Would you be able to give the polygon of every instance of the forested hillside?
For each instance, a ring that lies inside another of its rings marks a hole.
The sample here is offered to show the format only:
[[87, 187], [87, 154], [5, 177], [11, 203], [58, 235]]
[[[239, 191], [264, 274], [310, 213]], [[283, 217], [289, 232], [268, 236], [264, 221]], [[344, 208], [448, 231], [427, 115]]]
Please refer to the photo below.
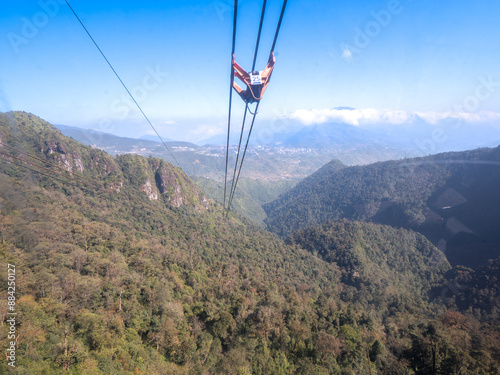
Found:
[[[1, 323], [0, 347], [7, 348], [7, 263], [16, 266], [16, 368], [8, 366], [4, 356], [0, 361], [0, 372], [19, 374], [365, 374], [498, 374], [499, 332], [489, 321], [490, 308], [484, 316], [469, 314], [467, 308], [480, 309], [489, 301], [467, 301], [455, 309], [452, 300], [429, 302], [428, 293], [437, 293], [451, 269], [437, 249], [419, 234], [372, 224], [339, 222], [298, 233], [286, 243], [270, 233], [257, 228], [235, 214], [223, 221], [220, 206], [206, 199], [181, 170], [159, 159], [125, 155], [114, 159], [103, 152], [79, 144], [63, 136], [49, 124], [35, 116], [23, 113], [0, 114], [0, 247]], [[489, 284], [476, 285], [471, 281], [470, 288], [489, 288]]]
[[[266, 214], [261, 206], [272, 201], [281, 194], [292, 188], [297, 182], [294, 180], [273, 181], [269, 182], [245, 178], [240, 178], [237, 187], [232, 204], [232, 209], [254, 223], [263, 227]], [[224, 197], [224, 184], [207, 178], [199, 177], [191, 177], [192, 181], [206, 193], [208, 197], [212, 198], [219, 203], [223, 205]], [[227, 184], [228, 192], [232, 183], [231, 179]]]
[[385, 162], [339, 169], [330, 167], [338, 162], [333, 161], [274, 201], [264, 206], [267, 216], [266, 222], [269, 229], [281, 236], [286, 236], [299, 229], [341, 218], [373, 222], [412, 229], [420, 232], [446, 253], [451, 263], [472, 266], [484, 265], [490, 259], [500, 256], [500, 189], [500, 147], [492, 149], [481, 149], [463, 152], [451, 152], [427, 157]]
[[349, 300], [362, 301], [366, 298], [371, 298], [364, 303], [374, 304], [378, 312], [387, 307], [393, 298], [410, 300], [416, 296], [426, 300], [426, 294], [433, 284], [441, 280], [442, 273], [450, 268], [449, 264], [444, 254], [432, 245], [423, 235], [410, 231], [369, 223], [340, 221], [326, 223], [318, 227], [314, 227], [294, 233], [288, 241], [297, 244], [320, 257], [330, 263], [335, 263], [342, 271], [342, 282], [352, 287], [344, 292], [350, 294]]
[[478, 318], [484, 321], [488, 321], [498, 326], [500, 322], [500, 290], [499, 286], [500, 266], [500, 258], [489, 260], [487, 265], [478, 268], [474, 270], [459, 266], [452, 269], [445, 273], [445, 277], [440, 284], [434, 287], [431, 292], [431, 296], [433, 300], [441, 299], [450, 309], [457, 309], [471, 313]]

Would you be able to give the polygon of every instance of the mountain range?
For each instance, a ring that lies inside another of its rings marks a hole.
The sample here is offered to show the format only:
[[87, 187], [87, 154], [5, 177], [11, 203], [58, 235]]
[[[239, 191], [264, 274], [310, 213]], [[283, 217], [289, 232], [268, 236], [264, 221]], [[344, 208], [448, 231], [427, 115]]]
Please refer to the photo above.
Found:
[[[337, 212], [353, 212], [359, 221], [340, 219], [327, 221], [292, 232], [283, 240], [233, 212], [225, 216], [220, 205], [206, 197], [184, 171], [162, 159], [128, 154], [113, 157], [101, 150], [78, 143], [35, 115], [22, 112], [0, 113], [0, 262], [5, 265], [0, 271], [1, 348], [10, 348], [8, 312], [15, 311], [15, 372], [29, 374], [263, 374], [499, 374], [498, 299], [498, 258], [474, 269], [462, 266], [452, 267], [444, 253], [419, 232], [366, 221], [370, 214], [390, 210], [396, 214], [386, 216], [386, 223], [409, 223], [419, 229], [421, 202], [432, 195], [435, 210], [461, 208], [463, 199], [445, 188], [453, 188], [471, 203], [475, 192], [484, 201], [493, 197], [494, 188], [480, 183], [496, 182], [496, 174], [487, 168], [495, 164], [497, 150], [470, 151], [468, 159], [472, 169], [462, 173], [456, 155], [434, 157], [448, 162], [402, 166], [413, 171], [413, 190], [406, 174], [385, 183], [387, 164], [352, 168], [334, 160], [282, 196], [281, 200], [301, 191], [320, 201], [319, 189], [337, 186], [323, 176], [352, 178], [345, 192], [354, 208], [330, 202]], [[390, 208], [384, 211], [376, 199], [385, 188], [394, 196], [383, 195]], [[16, 290], [8, 289], [8, 268], [15, 268]], [[307, 219], [300, 207], [305, 195], [287, 203]], [[365, 177], [382, 187], [372, 192], [362, 184]], [[288, 228], [302, 222], [291, 217], [275, 228]], [[7, 361], [1, 360], [0, 373], [13, 372]], [[469, 187], [470, 195], [459, 189], [449, 181]], [[401, 218], [397, 214], [398, 205], [406, 207]], [[365, 203], [360, 191], [371, 197]], [[389, 163], [398, 171], [400, 162]], [[277, 226], [277, 216], [269, 216]]]
[[[362, 118], [366, 115], [353, 108], [339, 107], [330, 110], [338, 115], [329, 119], [329, 113], [324, 113], [320, 116], [313, 110], [306, 116], [295, 114], [276, 119], [256, 131], [257, 135], [252, 138], [254, 143], [274, 147], [304, 147], [323, 150], [336, 151], [334, 157], [349, 165], [365, 164], [408, 157], [415, 157], [450, 151], [463, 151], [483, 147], [494, 147], [500, 144], [500, 129], [495, 122], [469, 122], [464, 118], [455, 114], [448, 117], [440, 115], [435, 118], [429, 115], [404, 113], [405, 120], [374, 118]], [[209, 140], [216, 144], [225, 144], [225, 137], [220, 136]], [[236, 133], [231, 142], [237, 143]]]
[[295, 231], [336, 219], [343, 219], [367, 221], [415, 230], [420, 232], [446, 253], [451, 263], [472, 266], [484, 265], [490, 259], [500, 256], [500, 238], [498, 230], [500, 223], [500, 196], [498, 188], [500, 181], [500, 147], [461, 152], [450, 152], [426, 157], [376, 163], [365, 166], [342, 167], [337, 161], [332, 161], [274, 201], [263, 206], [267, 216], [266, 222], [269, 229], [282, 236], [287, 236]]
[[[107, 150], [112, 154], [136, 152], [143, 148], [152, 149], [157, 148], [162, 145], [158, 137], [152, 136], [144, 136], [138, 139], [134, 138], [122, 137], [107, 133], [91, 129], [86, 129], [64, 125], [55, 125], [63, 134], [74, 139], [83, 144]], [[167, 138], [162, 140], [170, 147], [187, 147], [196, 149], [199, 147], [193, 143], [185, 142], [177, 142]]]

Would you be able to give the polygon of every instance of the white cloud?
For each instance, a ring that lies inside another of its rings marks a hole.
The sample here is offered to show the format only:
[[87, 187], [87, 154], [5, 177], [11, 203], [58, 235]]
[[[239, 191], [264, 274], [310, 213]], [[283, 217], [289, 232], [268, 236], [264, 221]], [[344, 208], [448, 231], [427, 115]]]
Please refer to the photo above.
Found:
[[343, 51], [341, 56], [346, 62], [351, 63], [353, 62], [353, 57], [352, 53], [348, 48], [346, 45]]
[[416, 112], [416, 116], [417, 115], [421, 118], [427, 122], [431, 124], [435, 124], [444, 119], [450, 117], [455, 118], [462, 117], [455, 114], [450, 113], [432, 112]]
[[325, 109], [297, 110], [289, 116], [290, 118], [299, 121], [305, 125], [311, 125], [329, 122], [338, 122], [345, 123], [350, 125], [359, 126], [374, 124], [391, 124], [395, 125], [400, 124], [410, 123], [418, 117], [431, 124], [435, 124], [447, 118], [461, 118], [464, 122], [477, 123], [495, 121], [500, 121], [500, 113], [494, 112], [478, 112], [474, 113], [464, 112], [459, 113], [453, 112], [410, 112], [402, 110], [392, 110], [386, 109], [382, 110], [369, 108], [365, 109]]
[[225, 134], [225, 130], [216, 125], [203, 124], [198, 126], [189, 132], [189, 138], [194, 142], [199, 142], [217, 135]]
[[445, 119], [453, 118], [456, 119], [460, 119], [463, 121], [470, 123], [480, 123], [498, 121], [500, 120], [500, 113], [496, 112], [486, 111], [481, 112], [442, 112], [416, 112], [416, 114], [427, 122], [432, 124], [436, 124]]
[[203, 135], [208, 137], [220, 134], [224, 134], [225, 133], [223, 129], [219, 128], [218, 126], [203, 124], [204, 125], [200, 125], [193, 130], [191, 134], [199, 135]]
[[[186, 122], [186, 123], [174, 121], [167, 121], [163, 120], [158, 122], [163, 126], [157, 127], [162, 137], [175, 140], [180, 140], [190, 142], [201, 142], [214, 136], [222, 134], [225, 134], [225, 129], [223, 123], [222, 125], [214, 124], [215, 125], [207, 124], [203, 124]], [[150, 128], [144, 132], [148, 135], [152, 135], [156, 136], [156, 133]], [[171, 123], [171, 125], [166, 125], [167, 123]]]
[[299, 110], [295, 111], [290, 117], [301, 122], [305, 125], [310, 125], [328, 122], [340, 122], [356, 126], [360, 125], [376, 123], [383, 123], [398, 124], [407, 122], [412, 119], [412, 115], [405, 111], [399, 110], [380, 110], [367, 108], [369, 109], [327, 109]]

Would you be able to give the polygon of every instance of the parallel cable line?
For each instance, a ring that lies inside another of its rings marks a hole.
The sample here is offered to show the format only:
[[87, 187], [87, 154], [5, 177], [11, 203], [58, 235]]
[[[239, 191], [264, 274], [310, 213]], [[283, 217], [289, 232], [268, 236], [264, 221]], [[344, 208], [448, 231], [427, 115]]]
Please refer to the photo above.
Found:
[[258, 112], [258, 108], [260, 104], [260, 100], [256, 106], [255, 112], [253, 116], [249, 132], [245, 146], [241, 162], [239, 166], [239, 169], [237, 174], [236, 181], [233, 188], [230, 196], [229, 205], [231, 204], [234, 197], [234, 196], [239, 179], [241, 171], [245, 157], [249, 142], [251, 133], [253, 128], [256, 116]]
[[265, 15], [267, 0], [264, 0], [262, 8], [261, 15], [256, 43], [254, 57], [252, 67], [252, 72], [253, 70], [254, 72], [256, 63], [258, 52], [260, 41], [263, 24], [264, 17]]
[[233, 60], [235, 51], [236, 33], [237, 21], [237, 16], [238, 0], [235, 0], [234, 6], [233, 27], [232, 45], [231, 58], [231, 68], [229, 102], [228, 120], [227, 141], [226, 146], [225, 167], [224, 188], [223, 211], [224, 213], [225, 209], [227, 187], [227, 180], [228, 164], [229, 152], [230, 132], [231, 124], [232, 102], [233, 87], [234, 77]]
[[52, 175], [29, 167], [29, 166], [22, 164], [17, 164], [13, 161], [8, 159], [7, 158], [3, 153], [0, 153], [0, 157], [1, 157], [7, 162], [16, 166], [18, 166], [37, 173], [45, 176], [51, 179], [59, 181], [64, 184], [65, 183], [67, 183], [67, 181], [63, 181], [62, 179], [55, 177], [52, 173]]
[[121, 78], [105, 55], [97, 43], [83, 23], [75, 11], [71, 6], [67, 0], [64, 0], [76, 18], [83, 28], [98, 50], [111, 69], [122, 85], [135, 104], [142, 114], [143, 116], [154, 131], [161, 142], [173, 159], [179, 168], [181, 168], [179, 163], [168, 146], [166, 144], [156, 129], [143, 110]]
[[280, 16], [275, 35], [271, 49], [271, 53], [274, 52], [277, 40], [281, 26], [285, 11], [287, 4], [287, 0], [284, 0]]
[[[10, 154], [4, 153], [0, 151], [0, 156], [7, 162], [14, 165], [27, 169], [31, 171], [47, 177], [52, 180], [55, 180], [60, 182], [66, 186], [70, 185], [82, 189], [86, 188], [91, 190], [95, 189], [99, 190], [108, 195], [110, 192], [105, 189], [93, 186], [82, 186], [81, 182], [66, 175], [57, 172], [34, 163], [28, 161]], [[8, 159], [9, 158], [15, 159], [19, 161], [17, 164], [13, 161]], [[64, 178], [74, 181], [74, 183], [69, 182], [63, 179]], [[31, 166], [42, 169], [42, 170], [35, 169], [28, 166]], [[57, 176], [62, 177], [62, 178], [55, 177]], [[128, 200], [132, 200], [126, 197]]]
[[[104, 186], [98, 186], [98, 183], [53, 164], [19, 150], [6, 145], [2, 143], [2, 145], [33, 158], [57, 168], [63, 171], [80, 177], [79, 179], [63, 174], [29, 161], [18, 157], [17, 156], [0, 151], [0, 155], [3, 155], [3, 158], [8, 161], [7, 157], [15, 159], [22, 163], [24, 163], [41, 169], [47, 172], [46, 173], [28, 168], [33, 171], [39, 172], [44, 175], [50, 178], [54, 178], [62, 182], [67, 183], [53, 176], [56, 175], [70, 180], [76, 182], [76, 187], [82, 188], [82, 182], [88, 188], [96, 189], [109, 195], [111, 191], [121, 196], [129, 201], [145, 206], [155, 211], [163, 213], [168, 212], [168, 211], [153, 205], [147, 202], [144, 202], [118, 191], [106, 189]], [[93, 186], [89, 186], [89, 183], [82, 180], [88, 180]], [[26, 167], [25, 165], [17, 164], [22, 167]]]
[[247, 102], [245, 109], [242, 123], [238, 146], [234, 168], [230, 191], [229, 192], [228, 211], [229, 211], [231, 204], [232, 199], [231, 199], [233, 188], [234, 190], [235, 179], [236, 173], [238, 166], [240, 154], [241, 147], [244, 131], [244, 129], [246, 121], [246, 117], [249, 110], [249, 106]]
[[[48, 177], [59, 181], [64, 184], [68, 182], [54, 176], [59, 176], [70, 180], [75, 182], [74, 186], [82, 189], [82, 182], [87, 186], [84, 187], [91, 190], [94, 189], [100, 191], [108, 196], [113, 193], [121, 196], [130, 202], [134, 202], [141, 205], [149, 208], [155, 211], [163, 213], [167, 212], [167, 211], [158, 207], [154, 206], [147, 202], [141, 201], [131, 196], [124, 193], [113, 190], [108, 189], [103, 186], [89, 186], [89, 184], [66, 175], [44, 167], [21, 158], [15, 156], [10, 154], [4, 153], [0, 151], [0, 155], [4, 155], [3, 157], [6, 161], [11, 162], [5, 157], [9, 157], [18, 160], [24, 164], [17, 164], [17, 165], [39, 173]], [[24, 163], [41, 169], [47, 172], [46, 174], [42, 172], [28, 167]], [[63, 169], [64, 173], [65, 172], [71, 173], [68, 171]], [[54, 164], [48, 163], [52, 166]]]
[[49, 162], [26, 152], [10, 146], [0, 141], [0, 145], [4, 147], [8, 148], [19, 153], [27, 156], [31, 158], [39, 161], [46, 164], [73, 175], [83, 180], [90, 182], [90, 183], [98, 185], [99, 183], [79, 174], [68, 170], [61, 167], [55, 164]]
[[[236, 187], [237, 181], [235, 181], [237, 172], [242, 140], [244, 132], [245, 125], [247, 113], [249, 110], [249, 105], [250, 104], [246, 103], [242, 124], [237, 153], [233, 176], [230, 193], [230, 198], [228, 204], [227, 212], [226, 217], [229, 212], [232, 200], [231, 196], [234, 196], [234, 190]], [[252, 72], [255, 68], [255, 66], [259, 48], [261, 35], [262, 32], [263, 22], [265, 15], [267, 0], [264, 0], [263, 3], [259, 25], [258, 32], [254, 54]], [[255, 119], [257, 113], [258, 103], [256, 109], [253, 115], [254, 117], [252, 124]]]
[[[75, 180], [80, 179], [79, 182], [92, 184], [94, 188], [110, 193], [109, 189], [106, 188], [104, 184], [88, 178], [72, 171], [70, 171], [46, 160], [44, 160], [36, 156], [30, 154], [26, 152], [7, 145], [0, 141], [0, 145], [8, 148], [19, 153], [28, 157], [39, 161], [43, 163], [51, 166], [62, 171], [63, 173], [67, 173], [72, 175], [77, 178], [72, 178], [68, 176], [64, 176]], [[119, 195], [122, 195], [125, 199], [130, 199], [130, 197], [119, 191], [117, 191], [110, 189]], [[58, 173], [53, 171], [51, 172]], [[39, 167], [43, 168], [42, 166]]]
[[[41, 169], [53, 174], [69, 179], [78, 183], [82, 183], [83, 181], [75, 178], [58, 172], [42, 166], [38, 164], [34, 163], [11, 154], [0, 151], [0, 155], [3, 155], [5, 159], [5, 157], [9, 157], [11, 158], [30, 165]], [[93, 188], [109, 193], [109, 191], [108, 191], [103, 188], [96, 186], [92, 186]]]
[[[233, 198], [236, 190], [244, 160], [253, 128], [256, 116], [258, 112], [258, 108], [260, 104], [260, 101], [258, 101], [253, 117], [250, 129], [248, 135], [243, 154], [240, 164], [237, 176], [236, 177], [236, 173], [233, 176], [233, 181], [231, 189], [227, 212], [228, 214], [230, 209]], [[280, 16], [271, 48], [270, 55], [274, 52], [278, 36], [281, 28], [282, 22], [286, 8], [287, 4], [287, 0], [284, 0], [281, 11]], [[254, 61], [252, 70], [254, 70], [258, 50], [261, 31], [263, 19], [264, 17], [266, 0], [264, 1], [259, 30], [254, 57]], [[245, 110], [245, 112], [248, 108], [248, 103]], [[240, 148], [241, 143], [241, 136], [240, 139]], [[239, 148], [238, 149], [238, 156], [239, 154]], [[242, 129], [242, 135], [243, 133], [243, 127]], [[245, 116], [246, 118], [246, 111]]]

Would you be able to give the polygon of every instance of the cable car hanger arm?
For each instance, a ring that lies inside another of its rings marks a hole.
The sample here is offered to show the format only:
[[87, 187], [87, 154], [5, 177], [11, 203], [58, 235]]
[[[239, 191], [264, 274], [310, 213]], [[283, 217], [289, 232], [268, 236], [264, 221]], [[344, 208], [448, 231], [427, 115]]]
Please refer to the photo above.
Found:
[[274, 52], [271, 52], [267, 66], [262, 72], [255, 71], [247, 73], [235, 60], [234, 54], [232, 64], [233, 66], [234, 76], [244, 83], [247, 89], [243, 89], [233, 80], [233, 87], [243, 100], [247, 103], [253, 103], [261, 100], [266, 89], [269, 83], [276, 60], [275, 59]]

